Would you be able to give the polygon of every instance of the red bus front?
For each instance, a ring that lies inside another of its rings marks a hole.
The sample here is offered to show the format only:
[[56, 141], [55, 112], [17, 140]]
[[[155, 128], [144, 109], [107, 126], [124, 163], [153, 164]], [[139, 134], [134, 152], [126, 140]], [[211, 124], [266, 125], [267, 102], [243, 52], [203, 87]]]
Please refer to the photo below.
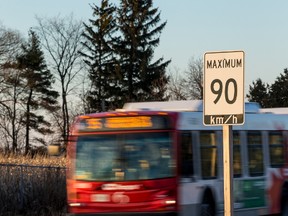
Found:
[[174, 113], [170, 116], [165, 113], [159, 115], [155, 113], [146, 114], [142, 113], [114, 113], [98, 114], [80, 117], [76, 123], [73, 132], [72, 140], [68, 146], [68, 153], [69, 163], [67, 177], [68, 210], [71, 215], [142, 215], [177, 215], [177, 180], [175, 136], [173, 131]]

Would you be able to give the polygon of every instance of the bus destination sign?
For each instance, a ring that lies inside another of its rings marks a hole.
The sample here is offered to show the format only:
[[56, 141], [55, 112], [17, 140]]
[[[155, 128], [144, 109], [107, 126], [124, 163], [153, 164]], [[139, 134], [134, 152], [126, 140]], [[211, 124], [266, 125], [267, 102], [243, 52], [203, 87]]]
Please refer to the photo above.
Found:
[[103, 117], [99, 118], [95, 117], [89, 118], [85, 118], [81, 119], [78, 123], [78, 127], [77, 128], [79, 132], [107, 131], [120, 130], [128, 130], [151, 129], [166, 129], [170, 128], [170, 125], [167, 116], [124, 116], [126, 117], [120, 116], [117, 116], [113, 117]]

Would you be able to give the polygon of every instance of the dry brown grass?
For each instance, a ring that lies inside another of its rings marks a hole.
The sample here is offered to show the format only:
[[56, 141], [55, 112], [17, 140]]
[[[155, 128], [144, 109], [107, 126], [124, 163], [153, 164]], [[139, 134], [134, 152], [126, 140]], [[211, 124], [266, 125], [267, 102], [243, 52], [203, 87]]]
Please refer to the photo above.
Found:
[[0, 216], [3, 215], [64, 215], [66, 202], [65, 161], [65, 157], [53, 157], [35, 156], [32, 158], [31, 156], [15, 155], [9, 154], [11, 155], [0, 155], [0, 171], [1, 175], [0, 182]]
[[66, 158], [63, 156], [56, 157], [52, 156], [48, 156], [36, 155], [32, 156], [28, 154], [29, 155], [17, 155], [10, 153], [12, 154], [0, 154], [0, 164], [13, 164], [22, 165], [24, 164], [38, 166], [49, 166], [62, 167], [66, 167]]

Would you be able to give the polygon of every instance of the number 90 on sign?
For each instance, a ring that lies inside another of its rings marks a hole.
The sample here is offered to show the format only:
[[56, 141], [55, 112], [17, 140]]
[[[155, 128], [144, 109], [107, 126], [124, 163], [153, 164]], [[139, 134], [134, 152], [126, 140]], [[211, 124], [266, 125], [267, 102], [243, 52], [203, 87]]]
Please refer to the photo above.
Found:
[[224, 85], [220, 79], [215, 79], [211, 82], [210, 89], [211, 87], [211, 92], [216, 95], [214, 102], [214, 104], [217, 104], [222, 96], [224, 90], [224, 96], [226, 103], [231, 104], [235, 103], [235, 102], [237, 98], [237, 83], [235, 79], [231, 78], [229, 78]]

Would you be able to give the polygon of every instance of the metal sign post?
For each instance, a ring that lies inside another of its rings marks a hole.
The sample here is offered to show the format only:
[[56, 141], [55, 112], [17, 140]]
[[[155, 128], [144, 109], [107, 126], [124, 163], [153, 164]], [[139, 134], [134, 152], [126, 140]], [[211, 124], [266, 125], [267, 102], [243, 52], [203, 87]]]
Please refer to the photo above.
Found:
[[224, 216], [233, 216], [234, 207], [233, 190], [233, 140], [232, 125], [244, 124], [244, 65], [244, 51], [225, 51], [223, 52], [206, 52], [204, 58], [204, 94], [203, 121], [204, 125], [210, 126], [223, 125], [223, 164], [224, 170], [223, 174], [224, 184]]

